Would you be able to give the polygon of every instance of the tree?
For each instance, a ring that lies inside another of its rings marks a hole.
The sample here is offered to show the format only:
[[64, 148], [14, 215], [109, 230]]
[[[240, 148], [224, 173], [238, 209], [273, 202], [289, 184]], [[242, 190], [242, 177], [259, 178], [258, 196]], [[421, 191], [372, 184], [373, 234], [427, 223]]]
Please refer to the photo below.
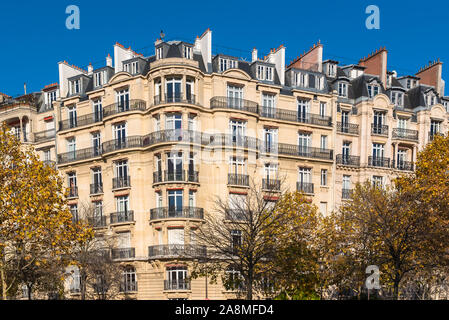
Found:
[[81, 229], [77, 229], [72, 223], [72, 218], [66, 204], [62, 178], [55, 169], [41, 162], [31, 147], [21, 146], [20, 142], [10, 133], [10, 129], [3, 123], [0, 128], [0, 275], [3, 300], [15, 293], [9, 291], [18, 287], [20, 283], [26, 283], [30, 290], [29, 297], [31, 297], [31, 289], [39, 280], [51, 276], [44, 270], [52, 270], [53, 266], [65, 263], [64, 257], [69, 253], [74, 241], [83, 241], [88, 233]]
[[378, 265], [381, 273], [381, 281], [385, 288], [389, 290], [394, 298], [398, 300], [401, 281], [405, 276], [421, 270], [432, 263], [432, 257], [443, 249], [440, 237], [438, 221], [434, 219], [428, 211], [425, 203], [421, 201], [422, 193], [408, 188], [402, 188], [400, 184], [393, 187], [382, 188], [367, 181], [362, 185], [357, 185], [352, 196], [352, 200], [343, 205], [340, 209], [340, 214], [336, 216], [340, 242], [341, 255], [348, 257], [359, 269], [359, 274], [363, 272], [368, 265]]

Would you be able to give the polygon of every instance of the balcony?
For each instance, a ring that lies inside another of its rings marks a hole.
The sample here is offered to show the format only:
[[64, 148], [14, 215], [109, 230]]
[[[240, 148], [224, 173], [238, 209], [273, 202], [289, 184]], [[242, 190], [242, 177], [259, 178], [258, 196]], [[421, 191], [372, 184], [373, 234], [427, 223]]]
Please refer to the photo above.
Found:
[[103, 192], [103, 184], [99, 183], [93, 183], [95, 184], [90, 184], [90, 195], [102, 194]]
[[90, 113], [90, 114], [79, 116], [75, 118], [71, 118], [66, 120], [60, 121], [59, 122], [59, 129], [60, 131], [74, 128], [92, 124], [97, 122], [101, 122], [102, 121], [102, 117], [95, 113]]
[[104, 216], [100, 216], [98, 217], [94, 217], [88, 218], [88, 223], [94, 228], [103, 228], [107, 226], [106, 217]]
[[340, 154], [336, 156], [336, 163], [340, 165], [349, 166], [359, 167], [360, 165], [360, 158], [359, 156], [355, 156], [345, 155]]
[[249, 186], [249, 177], [248, 175], [236, 174], [228, 174], [228, 185], [247, 186]]
[[111, 252], [112, 259], [115, 260], [130, 259], [135, 258], [135, 248], [121, 248], [117, 249], [112, 249]]
[[72, 186], [68, 188], [68, 198], [74, 198], [78, 197], [78, 187], [76, 186]]
[[97, 147], [91, 147], [83, 149], [82, 149], [69, 152], [60, 154], [58, 154], [58, 164], [62, 164], [83, 160], [85, 160], [101, 156], [101, 148]]
[[190, 281], [189, 279], [176, 279], [172, 280], [164, 280], [164, 290], [169, 291], [176, 291], [191, 290]]
[[297, 182], [297, 190], [298, 192], [302, 192], [306, 194], [314, 194], [314, 184], [312, 183], [301, 182]]
[[359, 133], [359, 125], [357, 124], [337, 122], [337, 131], [338, 133], [342, 133], [358, 135]]
[[213, 109], [219, 108], [228, 109], [232, 109], [244, 111], [252, 113], [258, 114], [258, 110], [259, 108], [258, 103], [251, 101], [239, 98], [223, 97], [225, 96], [217, 97], [213, 97], [210, 101], [210, 108]]
[[168, 207], [163, 207], [150, 210], [150, 220], [171, 219], [180, 219], [178, 218], [185, 219], [204, 219], [204, 213], [203, 208], [189, 207], [176, 208]]
[[274, 108], [262, 108], [260, 115], [264, 117], [280, 120], [296, 122], [317, 125], [331, 127], [332, 125], [332, 117], [327, 116], [323, 116], [316, 114], [307, 113], [300, 114], [294, 110], [290, 110]]
[[177, 103], [192, 104], [196, 104], [196, 99], [195, 95], [191, 94], [188, 94], [184, 97], [183, 93], [177, 93], [179, 94], [171, 95], [166, 95], [168, 94], [162, 95], [158, 95], [154, 96], [154, 105], [157, 105], [171, 103]]
[[280, 180], [268, 179], [262, 179], [262, 187], [264, 190], [279, 191], [281, 186], [281, 182]]
[[193, 258], [206, 257], [207, 253], [206, 246], [195, 245], [185, 244], [169, 244], [167, 245], [158, 245], [149, 247], [149, 258], [155, 258], [157, 257], [162, 258], [181, 257], [188, 258]]
[[123, 102], [117, 102], [108, 106], [104, 107], [103, 112], [103, 117], [106, 117], [125, 112], [132, 111], [145, 111], [146, 109], [146, 102], [142, 100], [134, 99], [135, 100], [131, 100]]
[[175, 171], [177, 172], [169, 171], [164, 171], [164, 181], [167, 182], [184, 182], [186, 181], [186, 177], [184, 169], [180, 171]]
[[49, 129], [51, 130], [42, 131], [34, 133], [34, 142], [43, 142], [49, 140], [54, 139], [56, 135], [56, 130], [54, 129]]
[[134, 222], [134, 214], [132, 210], [127, 210], [129, 211], [124, 211], [112, 213], [110, 215], [110, 224], [130, 223]]
[[388, 129], [389, 129], [388, 125], [379, 125], [371, 124], [371, 132], [373, 135], [388, 136]]
[[142, 147], [144, 146], [144, 142], [145, 136], [130, 136], [122, 139], [116, 139], [104, 142], [102, 146], [103, 153], [106, 153], [124, 149]]
[[418, 132], [417, 130], [413, 130], [401, 128], [394, 128], [392, 134], [393, 139], [400, 139], [405, 140], [418, 141]]
[[113, 190], [116, 189], [130, 188], [131, 187], [130, 182], [130, 176], [125, 176], [127, 177], [119, 177], [113, 178]]
[[407, 171], [414, 171], [414, 163], [410, 161], [399, 161], [397, 162], [393, 161], [392, 163], [392, 167], [398, 169], [396, 170]]
[[345, 200], [351, 199], [353, 192], [353, 190], [351, 189], [347, 189], [343, 188], [342, 191], [342, 199], [346, 199]]
[[281, 143], [278, 146], [278, 150], [279, 154], [304, 157], [311, 158], [326, 160], [333, 160], [333, 151], [329, 149], [325, 149], [305, 146], [301, 146]]
[[379, 157], [375, 157], [369, 156], [368, 159], [368, 165], [374, 167], [379, 167], [390, 168], [390, 158]]

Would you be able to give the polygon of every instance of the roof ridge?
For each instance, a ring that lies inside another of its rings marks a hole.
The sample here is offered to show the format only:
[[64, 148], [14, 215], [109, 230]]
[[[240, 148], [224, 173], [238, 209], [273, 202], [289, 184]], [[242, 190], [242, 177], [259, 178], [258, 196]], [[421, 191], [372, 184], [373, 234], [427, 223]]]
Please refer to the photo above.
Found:
[[359, 63], [361, 62], [365, 62], [371, 58], [384, 51], [387, 51], [385, 46], [383, 47], [381, 47], [370, 53], [369, 55], [365, 57], [365, 55], [361, 60], [360, 58]]
[[437, 59], [432, 62], [433, 61], [429, 61], [429, 64], [424, 66], [423, 68], [422, 66], [416, 74], [418, 74], [438, 64], [442, 64], [442, 63], [438, 57]]
[[291, 61], [287, 67], [287, 68], [291, 66], [293, 64], [297, 62], [316, 48], [320, 46], [322, 47], [324, 45], [322, 45], [320, 40], [318, 40], [318, 42], [313, 44], [313, 46], [311, 46], [307, 52], [305, 51], [301, 54]]

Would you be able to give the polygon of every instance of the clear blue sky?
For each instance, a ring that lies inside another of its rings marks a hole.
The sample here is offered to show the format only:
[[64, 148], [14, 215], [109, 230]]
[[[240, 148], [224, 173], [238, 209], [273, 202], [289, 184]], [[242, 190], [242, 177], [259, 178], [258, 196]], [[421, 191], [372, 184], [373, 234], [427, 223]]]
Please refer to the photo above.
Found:
[[[140, 1], [71, 1], [59, 0], [55, 1], [1, 1], [0, 6], [0, 91], [12, 95], [22, 94], [25, 81], [29, 92], [40, 90], [44, 85], [58, 81], [57, 62], [65, 60], [81, 67], [86, 67], [90, 61], [97, 67], [104, 66], [107, 53], [113, 54], [113, 44], [118, 42], [146, 55], [153, 54], [153, 44], [162, 29], [166, 35], [166, 40], [179, 40], [192, 41], [209, 26], [213, 32], [213, 54], [220, 52], [249, 59], [253, 46], [258, 48], [260, 56], [283, 43], [286, 47], [286, 63], [320, 40], [324, 45], [324, 59], [332, 58], [345, 64], [354, 63], [377, 48], [385, 46], [389, 52], [388, 59], [389, 70], [395, 70], [400, 74], [412, 74], [431, 60], [439, 58], [448, 65], [443, 65], [443, 76], [449, 84], [449, 5], [447, 1], [382, 1], [378, 0], [364, 1], [248, 1]], [[66, 7], [72, 4], [79, 6], [81, 15], [81, 30], [69, 30], [65, 28]], [[380, 30], [368, 30], [365, 26], [365, 8], [372, 3], [380, 8]]]

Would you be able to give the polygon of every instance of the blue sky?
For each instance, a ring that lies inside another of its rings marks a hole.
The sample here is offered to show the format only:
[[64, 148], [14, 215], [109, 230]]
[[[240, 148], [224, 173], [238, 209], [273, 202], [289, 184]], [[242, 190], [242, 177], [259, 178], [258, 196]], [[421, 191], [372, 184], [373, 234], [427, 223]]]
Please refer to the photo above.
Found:
[[[359, 59], [383, 45], [389, 50], [388, 60], [389, 70], [396, 70], [399, 75], [412, 74], [431, 60], [438, 59], [449, 64], [449, 9], [446, 1], [318, 1], [224, 1], [97, 1], [60, 1], [1, 1], [0, 9], [0, 91], [14, 96], [23, 93], [23, 82], [27, 83], [28, 92], [40, 90], [44, 85], [58, 81], [57, 62], [66, 60], [70, 63], [86, 68], [90, 61], [97, 67], [104, 66], [107, 53], [113, 54], [113, 45], [118, 42], [146, 55], [153, 54], [153, 45], [162, 28], [168, 40], [183, 40], [191, 42], [208, 27], [213, 31], [213, 54], [219, 52], [250, 59], [252, 47], [258, 47], [260, 57], [283, 43], [286, 47], [286, 63], [320, 40], [324, 46], [324, 59], [333, 58], [343, 64], [357, 63]], [[372, 3], [380, 8], [380, 30], [368, 30], [365, 26], [365, 8]], [[81, 17], [80, 30], [69, 30], [65, 28], [66, 7], [73, 4], [79, 6]], [[443, 65], [443, 77], [449, 81], [449, 65]]]

